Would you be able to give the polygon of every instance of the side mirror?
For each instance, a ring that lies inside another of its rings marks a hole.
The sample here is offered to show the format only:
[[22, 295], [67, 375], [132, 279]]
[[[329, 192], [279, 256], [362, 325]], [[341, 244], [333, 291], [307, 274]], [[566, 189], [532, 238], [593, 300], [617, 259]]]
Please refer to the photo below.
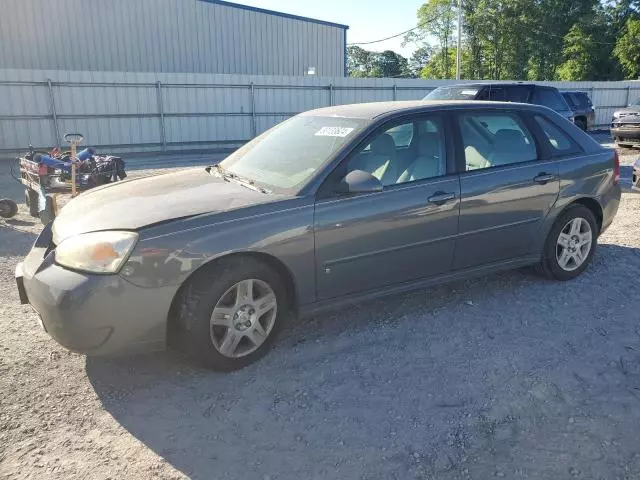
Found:
[[354, 170], [346, 175], [345, 178], [341, 181], [337, 190], [341, 193], [351, 194], [358, 193], [369, 193], [383, 191], [383, 184], [375, 177], [371, 174], [362, 170]]

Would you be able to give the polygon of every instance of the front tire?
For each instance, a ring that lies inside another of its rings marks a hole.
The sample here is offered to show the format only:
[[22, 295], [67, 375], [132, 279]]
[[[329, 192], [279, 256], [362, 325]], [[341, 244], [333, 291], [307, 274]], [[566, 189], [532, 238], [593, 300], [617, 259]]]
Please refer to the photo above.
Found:
[[598, 226], [594, 215], [589, 209], [581, 205], [572, 205], [563, 212], [557, 219], [546, 240], [542, 260], [537, 270], [548, 278], [560, 281], [570, 280], [582, 274], [587, 268], [591, 261], [596, 250], [598, 235]]
[[208, 368], [219, 371], [229, 371], [242, 368], [258, 360], [267, 353], [284, 324], [289, 313], [286, 293], [279, 275], [264, 263], [247, 257], [223, 260], [197, 274], [184, 286], [178, 305], [174, 331], [169, 333], [171, 343]]

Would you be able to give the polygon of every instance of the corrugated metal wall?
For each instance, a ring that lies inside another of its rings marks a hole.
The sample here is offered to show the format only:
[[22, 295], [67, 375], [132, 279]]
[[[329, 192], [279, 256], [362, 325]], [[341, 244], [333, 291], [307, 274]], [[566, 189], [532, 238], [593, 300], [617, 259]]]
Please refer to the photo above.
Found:
[[[48, 148], [61, 142], [62, 134], [73, 131], [83, 133], [87, 144], [107, 148], [111, 151], [147, 151], [232, 148], [298, 112], [330, 105], [375, 101], [419, 99], [438, 85], [457, 83], [453, 80], [441, 81], [410, 79], [374, 79], [188, 74], [171, 74], [13, 70], [0, 70], [0, 153], [10, 153], [26, 149], [29, 144], [43, 148]], [[544, 82], [562, 89], [586, 91], [596, 107], [596, 123], [607, 127], [613, 110], [640, 96], [640, 82]]]
[[345, 74], [345, 28], [326, 22], [297, 19], [281, 15], [263, 13], [209, 0], [0, 0], [0, 68], [94, 71], [166, 72], [287, 75], [305, 75], [308, 67], [315, 67], [318, 76], [340, 76]]

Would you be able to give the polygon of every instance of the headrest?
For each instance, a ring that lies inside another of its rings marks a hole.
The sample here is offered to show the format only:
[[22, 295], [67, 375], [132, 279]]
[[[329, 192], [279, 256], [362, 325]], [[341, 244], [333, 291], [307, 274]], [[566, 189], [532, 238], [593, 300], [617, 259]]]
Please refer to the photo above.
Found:
[[372, 142], [371, 147], [372, 152], [388, 156], [395, 155], [395, 144], [390, 134], [384, 133], [379, 136]]
[[521, 131], [513, 129], [499, 129], [495, 134], [494, 145], [500, 146], [500, 144], [515, 145], [521, 145], [526, 143], [525, 138]]

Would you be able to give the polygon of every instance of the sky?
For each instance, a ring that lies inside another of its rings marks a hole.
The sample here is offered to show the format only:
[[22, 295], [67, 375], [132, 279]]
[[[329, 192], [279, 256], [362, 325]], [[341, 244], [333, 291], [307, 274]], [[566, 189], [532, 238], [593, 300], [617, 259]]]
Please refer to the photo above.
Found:
[[[364, 42], [391, 36], [409, 29], [415, 26], [417, 22], [416, 12], [425, 0], [311, 0], [231, 0], [237, 3], [298, 15], [309, 17], [350, 26], [347, 32], [347, 43]], [[369, 45], [361, 45], [365, 50], [380, 51], [390, 49], [408, 58], [417, 46], [411, 45], [401, 48], [402, 36], [394, 39]]]

